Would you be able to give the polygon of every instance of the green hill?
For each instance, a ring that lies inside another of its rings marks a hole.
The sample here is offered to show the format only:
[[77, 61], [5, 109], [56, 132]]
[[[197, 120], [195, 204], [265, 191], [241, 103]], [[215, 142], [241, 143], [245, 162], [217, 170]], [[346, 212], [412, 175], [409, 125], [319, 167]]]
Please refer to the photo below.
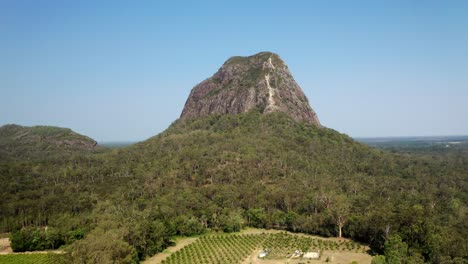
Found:
[[138, 169], [149, 171], [160, 171], [163, 178], [167, 174], [175, 175], [175, 179], [196, 186], [219, 184], [245, 183], [251, 181], [274, 182], [283, 181], [293, 182], [298, 173], [308, 178], [313, 174], [318, 181], [327, 175], [344, 174], [371, 171], [369, 160], [381, 160], [382, 152], [368, 147], [353, 140], [349, 137], [327, 128], [322, 128], [295, 121], [283, 113], [273, 113], [265, 116], [255, 110], [244, 114], [234, 115], [214, 115], [193, 120], [179, 120], [158, 136], [116, 152], [116, 158], [133, 160]]
[[11, 124], [0, 127], [0, 158], [3, 159], [31, 158], [29, 159], [42, 158], [49, 156], [56, 156], [67, 155], [74, 152], [83, 152], [94, 151], [98, 149], [97, 142], [88, 137], [79, 134], [67, 128], [63, 128], [50, 126], [38, 126], [28, 127]]

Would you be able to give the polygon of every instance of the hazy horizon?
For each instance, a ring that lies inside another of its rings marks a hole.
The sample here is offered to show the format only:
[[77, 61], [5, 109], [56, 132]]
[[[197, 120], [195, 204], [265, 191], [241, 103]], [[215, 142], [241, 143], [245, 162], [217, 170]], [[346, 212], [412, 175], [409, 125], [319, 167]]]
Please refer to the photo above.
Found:
[[292, 3], [239, 1], [230, 3], [210, 1], [160, 3], [151, 1], [132, 3], [82, 1], [76, 2], [46, 1], [5, 1], [0, 4], [0, 89], [0, 124], [43, 125], [66, 127], [101, 142], [135, 142], [144, 140], [161, 132], [178, 118], [191, 89], [197, 84], [215, 73], [225, 60], [232, 56], [249, 56], [261, 51], [271, 51], [280, 55], [305, 93], [323, 125], [357, 138], [468, 135], [468, 95], [468, 2], [462, 1], [390, 1], [386, 2], [364, 1], [353, 3], [338, 1], [301, 1]]

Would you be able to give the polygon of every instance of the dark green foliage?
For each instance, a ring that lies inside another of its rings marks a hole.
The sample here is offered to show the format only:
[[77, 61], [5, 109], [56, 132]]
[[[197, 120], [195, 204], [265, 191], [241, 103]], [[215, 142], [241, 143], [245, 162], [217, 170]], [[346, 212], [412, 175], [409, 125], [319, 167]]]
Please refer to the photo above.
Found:
[[181, 216], [177, 216], [174, 220], [174, 226], [178, 235], [185, 236], [190, 236], [203, 233], [205, 229], [205, 228], [201, 222], [195, 217], [189, 217], [185, 215], [179, 215]]
[[46, 230], [41, 228], [23, 228], [23, 229], [13, 232], [10, 237], [12, 250], [15, 252], [19, 252], [39, 250], [56, 249], [65, 243], [63, 237], [57, 230], [50, 228]]
[[67, 243], [71, 243], [77, 240], [83, 239], [85, 235], [85, 229], [81, 228], [74, 230], [68, 232], [66, 238]]
[[247, 220], [247, 224], [252, 227], [262, 228], [265, 227], [266, 221], [266, 214], [264, 209], [262, 208], [252, 208], [245, 211], [245, 217]]
[[376, 256], [372, 259], [371, 264], [386, 264], [386, 260], [385, 256], [381, 255], [378, 255]]
[[[211, 116], [195, 120], [177, 121], [161, 134], [141, 143], [103, 153], [81, 153], [58, 158], [48, 156], [38, 160], [0, 161], [0, 229], [5, 232], [29, 226], [47, 226], [59, 230], [66, 242], [76, 241], [71, 249], [87, 257], [91, 248], [88, 243], [100, 245], [102, 236], [116, 240], [114, 248], [123, 259], [143, 258], [167, 247], [172, 236], [200, 234], [208, 230], [235, 231], [245, 226], [265, 227], [332, 236], [338, 236], [338, 220], [342, 217], [342, 235], [370, 244], [373, 251], [382, 255], [386, 250], [385, 244], [392, 235], [398, 235], [408, 248], [406, 257], [416, 259], [421, 257], [434, 263], [467, 258], [466, 238], [468, 234], [466, 215], [468, 196], [467, 180], [468, 156], [463, 154], [411, 156], [406, 154], [395, 154], [371, 148], [331, 129], [319, 128], [294, 121], [285, 114], [261, 115], [260, 110], [238, 115]], [[114, 255], [106, 251], [104, 255]]]
[[71, 248], [71, 253], [68, 254], [68, 263], [86, 263], [93, 264], [120, 263], [125, 264], [138, 263], [138, 257], [135, 249], [126, 242], [122, 240], [122, 230], [116, 229], [112, 229], [108, 230], [98, 227], [88, 234], [85, 239], [75, 242]]
[[243, 218], [241, 213], [237, 211], [233, 211], [225, 215], [221, 215], [220, 217], [220, 221], [219, 225], [222, 226], [222, 230], [227, 233], [234, 232], [239, 232], [243, 226], [244, 222]]
[[402, 240], [400, 236], [396, 235], [394, 236], [389, 237], [389, 238], [385, 243], [385, 249], [386, 263], [391, 264], [399, 264], [403, 263], [406, 258], [408, 254], [408, 247], [406, 243], [402, 242]]

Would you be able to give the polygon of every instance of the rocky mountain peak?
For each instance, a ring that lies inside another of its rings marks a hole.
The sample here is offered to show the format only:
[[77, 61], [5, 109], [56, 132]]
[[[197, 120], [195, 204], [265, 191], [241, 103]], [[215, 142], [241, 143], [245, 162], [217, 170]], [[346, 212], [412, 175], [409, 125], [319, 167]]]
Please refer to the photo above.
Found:
[[193, 88], [182, 112], [181, 118], [189, 119], [214, 114], [236, 114], [246, 112], [256, 108], [265, 114], [273, 112], [285, 112], [296, 120], [320, 126], [319, 118], [310, 106], [307, 98], [293, 77], [284, 61], [276, 54], [269, 52], [262, 52], [251, 56], [245, 57], [237, 56], [229, 58], [216, 73]]

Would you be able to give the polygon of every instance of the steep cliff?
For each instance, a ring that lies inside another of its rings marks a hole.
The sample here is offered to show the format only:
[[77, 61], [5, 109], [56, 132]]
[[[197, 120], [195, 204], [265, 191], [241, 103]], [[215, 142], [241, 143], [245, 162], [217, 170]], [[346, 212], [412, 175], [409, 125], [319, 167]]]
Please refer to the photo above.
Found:
[[245, 58], [238, 56], [228, 59], [216, 73], [193, 88], [182, 112], [181, 118], [190, 119], [213, 114], [237, 114], [247, 112], [255, 108], [259, 109], [265, 114], [273, 112], [285, 112], [297, 121], [301, 121], [320, 126], [319, 118], [310, 106], [307, 98], [298, 84], [297, 84], [284, 61], [276, 54], [269, 52], [262, 52]]

